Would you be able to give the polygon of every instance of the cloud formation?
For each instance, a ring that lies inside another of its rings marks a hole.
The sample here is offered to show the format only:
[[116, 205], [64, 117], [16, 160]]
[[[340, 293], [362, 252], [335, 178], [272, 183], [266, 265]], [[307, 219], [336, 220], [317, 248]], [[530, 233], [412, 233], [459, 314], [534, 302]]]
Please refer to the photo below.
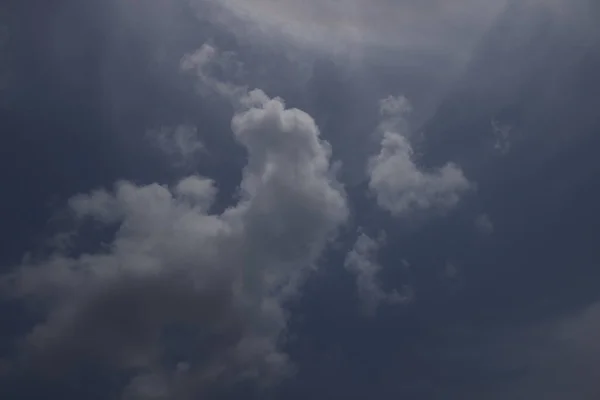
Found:
[[509, 152], [511, 147], [510, 136], [513, 129], [510, 125], [504, 125], [496, 120], [492, 120], [491, 123], [492, 130], [495, 141], [494, 142], [494, 150], [503, 155], [507, 154]]
[[[348, 216], [345, 194], [330, 169], [330, 149], [310, 115], [297, 109], [287, 109], [281, 99], [269, 97], [259, 89], [244, 94], [239, 103], [243, 105], [233, 117], [231, 125], [235, 138], [247, 151], [248, 159], [239, 188], [239, 202], [218, 215], [209, 213], [217, 192], [215, 181], [191, 174], [172, 186], [161, 184], [137, 185], [131, 182], [118, 182], [112, 190], [101, 189], [71, 197], [68, 208], [80, 226], [93, 225], [102, 235], [114, 230], [94, 251], [78, 254], [74, 251], [57, 251], [48, 258], [26, 261], [2, 280], [5, 291], [16, 298], [43, 304], [44, 318], [25, 339], [24, 365], [50, 374], [72, 369], [84, 361], [139, 372], [126, 391], [126, 399], [153, 398], [161, 393], [184, 398], [201, 393], [214, 383], [251, 378], [267, 383], [288, 371], [289, 362], [278, 346], [285, 333], [287, 319], [283, 303], [293, 297], [303, 280], [314, 267], [321, 252]], [[206, 74], [209, 86], [220, 82]], [[181, 332], [188, 332], [183, 339], [176, 339]]]
[[313, 0], [302, 2], [287, 0], [270, 1], [266, 0], [221, 0], [217, 2], [239, 17], [259, 24], [264, 27], [275, 28], [301, 41], [319, 46], [336, 46], [352, 44], [376, 44], [399, 48], [437, 50], [448, 46], [458, 53], [474, 44], [474, 39], [480, 35], [505, 5], [505, 1], [456, 0], [443, 2], [437, 0], [414, 2], [403, 0], [398, 1], [382, 0], [371, 1], [361, 0]]
[[382, 100], [380, 109], [382, 117], [380, 128], [383, 134], [379, 154], [371, 158], [368, 165], [369, 187], [376, 196], [378, 205], [395, 216], [404, 216], [413, 211], [446, 210], [455, 206], [463, 193], [470, 189], [471, 185], [458, 166], [450, 162], [440, 168], [430, 171], [419, 169], [414, 160], [414, 151], [407, 137], [408, 133], [405, 121], [403, 117], [410, 110], [410, 106], [404, 97], [390, 97]]
[[[241, 74], [241, 65], [236, 59], [234, 53], [230, 52], [224, 52], [213, 45], [205, 43], [199, 49], [192, 53], [185, 55], [181, 61], [181, 68], [185, 71], [191, 71], [195, 73], [199, 80], [199, 90], [205, 94], [215, 94], [226, 98], [231, 101], [236, 101], [245, 97], [248, 91], [247, 87], [237, 85], [231, 81]], [[227, 82], [218, 78], [219, 75], [228, 76]]]
[[473, 395], [464, 397], [470, 399], [478, 399], [483, 397], [495, 400], [511, 398], [541, 398], [555, 400], [570, 398], [590, 400], [597, 398], [600, 393], [597, 383], [600, 361], [600, 347], [596, 339], [600, 333], [600, 305], [596, 302], [568, 315], [561, 315], [541, 320], [527, 321], [517, 326], [505, 326], [500, 333], [496, 333], [485, 341], [489, 356], [484, 360], [500, 369], [510, 368], [520, 372], [511, 379], [495, 382], [493, 389], [489, 386], [466, 388], [473, 391]]
[[489, 235], [493, 234], [494, 230], [494, 226], [492, 221], [488, 214], [480, 214], [475, 218], [475, 222], [474, 222], [476, 230], [480, 233], [484, 235]]
[[369, 315], [373, 315], [381, 304], [403, 304], [411, 301], [414, 295], [411, 288], [407, 286], [403, 287], [401, 293], [394, 289], [388, 293], [384, 291], [377, 276], [382, 269], [381, 265], [377, 261], [377, 253], [379, 249], [384, 242], [385, 238], [383, 234], [375, 240], [362, 232], [357, 239], [352, 249], [347, 255], [344, 264], [347, 270], [356, 275], [356, 283], [359, 297], [363, 311]]
[[173, 163], [183, 166], [190, 166], [200, 153], [204, 152], [206, 149], [199, 137], [196, 126], [186, 125], [180, 125], [174, 128], [163, 127], [159, 129], [149, 131], [147, 135], [148, 139], [158, 148], [163, 151], [166, 155], [172, 159]]

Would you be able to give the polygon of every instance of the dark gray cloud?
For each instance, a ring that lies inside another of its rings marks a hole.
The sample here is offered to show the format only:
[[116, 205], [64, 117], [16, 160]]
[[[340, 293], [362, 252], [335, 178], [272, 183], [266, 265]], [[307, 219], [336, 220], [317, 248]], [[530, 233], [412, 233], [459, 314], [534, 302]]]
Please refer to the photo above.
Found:
[[[537, 398], [560, 399], [567, 397], [590, 400], [599, 396], [595, 377], [598, 371], [598, 347], [594, 340], [598, 332], [598, 305], [595, 303], [569, 315], [562, 315], [535, 321], [531, 320], [515, 325], [499, 327], [482, 335], [476, 334], [480, 339], [479, 350], [486, 356], [476, 362], [489, 371], [491, 381], [483, 385], [465, 383], [461, 389], [464, 398], [475, 399], [483, 397], [493, 399], [522, 398]], [[502, 371], [512, 371], [506, 379], [501, 379]]]
[[[294, 295], [307, 274], [313, 269], [324, 247], [347, 218], [346, 198], [330, 169], [328, 144], [320, 139], [318, 129], [309, 115], [297, 109], [286, 109], [282, 100], [268, 98], [262, 91], [256, 90], [243, 95], [239, 102], [246, 105], [232, 119], [233, 134], [248, 152], [248, 163], [244, 170], [238, 203], [219, 214], [208, 213], [218, 191], [211, 180], [197, 176], [186, 177], [171, 187], [155, 183], [144, 186], [120, 181], [111, 192], [101, 189], [72, 197], [69, 202], [70, 210], [79, 222], [89, 219], [102, 226], [117, 225], [117, 233], [96, 251], [75, 256], [58, 252], [45, 259], [26, 261], [4, 280], [4, 288], [17, 298], [44, 301], [46, 317], [27, 335], [24, 362], [49, 373], [61, 373], [60, 363], [71, 369], [80, 361], [105, 363], [120, 369], [144, 368], [162, 376], [162, 357], [168, 356], [160, 337], [170, 325], [182, 324], [197, 331], [189, 347], [201, 346], [199, 354], [187, 354], [176, 364], [188, 366], [182, 371], [169, 372], [164, 379], [175, 373], [192, 394], [202, 392], [205, 382], [251, 378], [270, 381], [287, 370], [287, 359], [278, 344], [285, 330], [287, 318], [281, 304]], [[128, 388], [128, 399], [132, 394], [145, 378], [141, 375]], [[175, 385], [174, 392], [188, 390]]]
[[[0, 15], [10, 26], [9, 84], [0, 120], [9, 151], [0, 161], [8, 194], [1, 199], [3, 265], [12, 265], [12, 299], [0, 302], [0, 371], [5, 373], [0, 392], [8, 398], [192, 398], [253, 397], [257, 382], [268, 383], [298, 367], [271, 396], [290, 399], [319, 398], [596, 398], [597, 351], [592, 339], [596, 335], [598, 214], [597, 147], [598, 8], [592, 0], [538, 0], [506, 2], [375, 2], [201, 1], [110, 1], [99, 4], [62, 0], [59, 5], [31, 7], [13, 19]], [[374, 307], [398, 300], [407, 284], [418, 296], [399, 307]], [[15, 262], [16, 258], [50, 235], [54, 244]], [[368, 320], [357, 314], [356, 297], [378, 310]], [[68, 206], [46, 229], [43, 225], [62, 203]], [[327, 246], [344, 223], [335, 246]], [[394, 96], [401, 93], [411, 100], [412, 106]], [[376, 170], [377, 186], [368, 188]]]
[[474, 222], [475, 224], [475, 228], [481, 233], [485, 235], [490, 235], [492, 234], [494, 230], [494, 226], [492, 221], [488, 215], [486, 214], [481, 214], [476, 217]]

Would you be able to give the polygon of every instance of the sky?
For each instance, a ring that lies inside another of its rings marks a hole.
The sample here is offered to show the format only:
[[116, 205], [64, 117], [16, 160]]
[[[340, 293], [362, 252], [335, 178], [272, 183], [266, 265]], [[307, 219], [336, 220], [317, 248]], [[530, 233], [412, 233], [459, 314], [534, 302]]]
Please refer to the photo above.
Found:
[[188, 400], [205, 399], [331, 399], [592, 400], [600, 397], [600, 276], [597, 240], [600, 235], [600, 162], [595, 155], [600, 144], [600, 49], [599, 6], [592, 0], [336, 0], [207, 0], [9, 1], [0, 5], [0, 178], [4, 185], [0, 207], [0, 399]]

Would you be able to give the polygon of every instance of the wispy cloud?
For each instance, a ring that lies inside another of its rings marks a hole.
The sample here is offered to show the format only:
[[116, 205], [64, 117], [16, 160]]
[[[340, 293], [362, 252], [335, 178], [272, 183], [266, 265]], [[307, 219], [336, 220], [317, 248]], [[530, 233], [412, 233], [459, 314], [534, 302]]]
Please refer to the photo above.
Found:
[[414, 152], [407, 136], [411, 133], [406, 131], [405, 114], [410, 111], [410, 107], [406, 99], [390, 97], [381, 102], [381, 110], [382, 120], [380, 126], [383, 136], [379, 154], [371, 158], [368, 166], [369, 184], [370, 189], [375, 193], [379, 206], [387, 210], [395, 216], [404, 216], [412, 211], [429, 210], [446, 210], [455, 206], [466, 191], [470, 189], [471, 185], [458, 166], [450, 162], [440, 168], [430, 171], [419, 168], [415, 162]]
[[193, 165], [196, 159], [206, 152], [205, 147], [200, 138], [197, 127], [189, 125], [180, 125], [173, 128], [163, 127], [159, 129], [150, 130], [146, 135], [150, 142], [167, 155], [175, 165], [182, 166], [189, 166]]
[[325, 1], [312, 0], [300, 3], [289, 0], [270, 1], [264, 0], [223, 0], [219, 3], [240, 17], [285, 32], [291, 37], [318, 46], [341, 46], [349, 44], [376, 44], [398, 48], [415, 49], [434, 49], [438, 51], [444, 48], [448, 48], [457, 53], [468, 49], [486, 29], [494, 18], [503, 8], [505, 1], [492, 1], [458, 0], [443, 2], [434, 0], [421, 2], [380, 0], [372, 1], [361, 0]]
[[383, 289], [378, 276], [382, 268], [377, 259], [377, 252], [385, 240], [385, 235], [381, 234], [378, 238], [374, 239], [363, 233], [360, 233], [352, 249], [347, 255], [345, 261], [345, 266], [348, 271], [356, 275], [356, 282], [359, 298], [361, 302], [361, 307], [366, 314], [373, 315], [381, 304], [405, 304], [413, 300], [414, 294], [412, 289], [408, 286], [404, 286], [400, 293], [395, 289], [387, 292]]
[[489, 235], [493, 234], [494, 230], [494, 226], [492, 221], [488, 214], [481, 214], [476, 217], [474, 222], [476, 230], [480, 233], [484, 235]]

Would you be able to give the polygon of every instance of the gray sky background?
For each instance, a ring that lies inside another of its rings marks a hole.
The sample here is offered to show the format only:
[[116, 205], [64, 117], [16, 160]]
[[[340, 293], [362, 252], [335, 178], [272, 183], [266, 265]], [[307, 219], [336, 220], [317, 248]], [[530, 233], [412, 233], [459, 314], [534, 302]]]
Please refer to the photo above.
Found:
[[0, 397], [11, 399], [331, 399], [597, 399], [600, 352], [595, 340], [600, 330], [598, 252], [600, 186], [598, 180], [600, 57], [599, 7], [592, 0], [450, 1], [127, 0], [102, 2], [14, 0], [0, 6], [0, 131], [2, 135], [0, 222]]

